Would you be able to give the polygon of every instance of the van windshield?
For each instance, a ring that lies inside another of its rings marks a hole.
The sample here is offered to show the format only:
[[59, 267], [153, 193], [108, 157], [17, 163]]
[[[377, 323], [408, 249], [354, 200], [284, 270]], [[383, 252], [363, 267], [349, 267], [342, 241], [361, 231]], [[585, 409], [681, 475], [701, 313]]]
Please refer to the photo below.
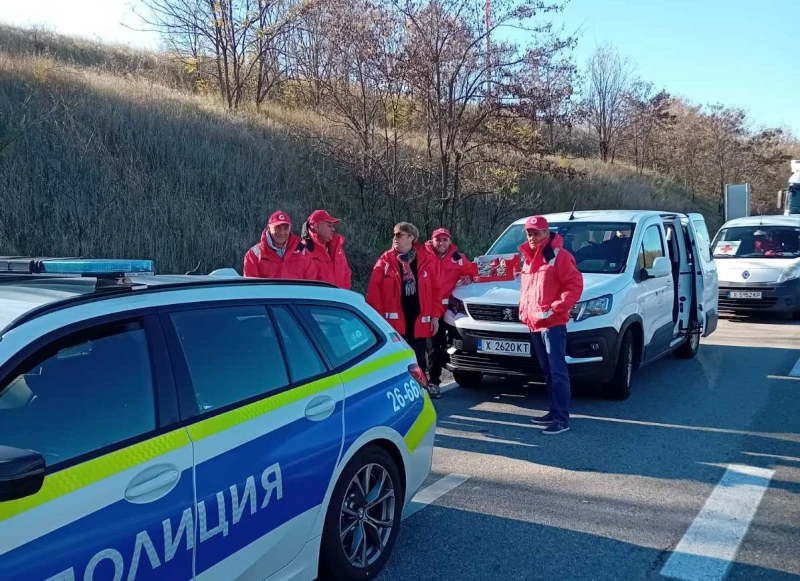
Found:
[[800, 227], [765, 225], [753, 226], [746, 226], [723, 228], [715, 238], [713, 246], [713, 254], [715, 258], [742, 258], [746, 257], [781, 258], [793, 258], [800, 257]]
[[[605, 273], [612, 274], [622, 272], [626, 265], [634, 229], [634, 223], [616, 222], [569, 222], [549, 224], [551, 232], [560, 234], [564, 240], [564, 247], [574, 255], [578, 270], [583, 273]], [[488, 250], [487, 254], [511, 254], [518, 252], [518, 248], [526, 239], [524, 224], [515, 224], [505, 231]]]

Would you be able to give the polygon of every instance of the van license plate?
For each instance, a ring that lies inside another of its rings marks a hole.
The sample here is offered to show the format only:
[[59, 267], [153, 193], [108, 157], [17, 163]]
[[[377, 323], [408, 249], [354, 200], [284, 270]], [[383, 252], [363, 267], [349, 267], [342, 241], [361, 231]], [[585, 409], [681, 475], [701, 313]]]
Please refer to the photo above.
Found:
[[762, 299], [762, 291], [728, 291], [728, 298], [756, 299]]
[[524, 357], [530, 357], [531, 353], [531, 346], [530, 342], [499, 340], [478, 339], [477, 346], [479, 352]]

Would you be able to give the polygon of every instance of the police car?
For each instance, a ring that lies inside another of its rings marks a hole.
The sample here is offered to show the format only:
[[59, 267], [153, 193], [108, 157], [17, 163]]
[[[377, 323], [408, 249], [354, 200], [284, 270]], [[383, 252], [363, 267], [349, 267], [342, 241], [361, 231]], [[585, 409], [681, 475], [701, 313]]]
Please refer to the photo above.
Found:
[[395, 544], [403, 510], [430, 472], [436, 415], [425, 389], [425, 377], [408, 345], [357, 294], [317, 282], [259, 280], [237, 277], [155, 275], [152, 261], [0, 258], [0, 576], [4, 581], [311, 580], [319, 575], [337, 579], [368, 579], [384, 566]]

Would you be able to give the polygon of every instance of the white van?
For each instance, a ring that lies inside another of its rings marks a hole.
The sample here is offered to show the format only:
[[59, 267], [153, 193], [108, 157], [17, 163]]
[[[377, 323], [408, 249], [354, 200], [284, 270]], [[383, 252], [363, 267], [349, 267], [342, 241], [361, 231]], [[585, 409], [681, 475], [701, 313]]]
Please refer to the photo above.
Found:
[[717, 261], [720, 282], [719, 301], [721, 310], [746, 313], [762, 312], [779, 313], [787, 317], [800, 317], [800, 215], [775, 215], [738, 218], [725, 223], [714, 238], [713, 255]]
[[[560, 234], [564, 240], [564, 248], [573, 254], [584, 279], [584, 290], [568, 324], [567, 360], [572, 378], [601, 381], [606, 397], [625, 400], [629, 395], [633, 370], [672, 351], [679, 357], [691, 358], [698, 352], [700, 337], [713, 333], [717, 324], [718, 285], [716, 263], [711, 254], [709, 235], [702, 215], [646, 211], [614, 210], [610, 211], [587, 211], [546, 215], [552, 232]], [[542, 374], [531, 348], [530, 331], [518, 320], [519, 278], [510, 281], [478, 283], [456, 287], [444, 319], [456, 328], [448, 367], [461, 387], [477, 386], [485, 375], [516, 377], [526, 381], [542, 381]], [[514, 255], [526, 239], [523, 218], [509, 226], [488, 250], [487, 255]]]

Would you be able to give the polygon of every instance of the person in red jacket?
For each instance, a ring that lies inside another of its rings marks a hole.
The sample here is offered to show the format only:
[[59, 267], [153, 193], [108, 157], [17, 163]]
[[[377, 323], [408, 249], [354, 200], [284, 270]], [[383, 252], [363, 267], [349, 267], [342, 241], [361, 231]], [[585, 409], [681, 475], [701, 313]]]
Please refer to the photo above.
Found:
[[413, 348], [418, 363], [422, 370], [426, 371], [426, 341], [438, 331], [439, 320], [443, 312], [440, 291], [437, 280], [438, 269], [431, 256], [419, 242], [419, 231], [413, 224], [402, 222], [394, 226], [392, 247], [380, 257], [373, 268], [369, 282], [366, 300], [403, 338]]
[[243, 273], [245, 277], [316, 280], [316, 270], [310, 254], [299, 237], [291, 232], [291, 220], [287, 213], [279, 210], [275, 212], [270, 216], [267, 227], [262, 233], [261, 241], [246, 252], [244, 259]]
[[569, 409], [571, 389], [566, 358], [567, 325], [571, 309], [580, 298], [583, 288], [583, 276], [577, 269], [574, 257], [563, 248], [563, 240], [560, 235], [550, 233], [548, 221], [542, 216], [534, 216], [527, 219], [525, 226], [527, 242], [518, 247], [524, 258], [521, 276], [521, 286], [519, 306], [519, 319], [531, 329], [533, 347], [540, 366], [545, 375], [551, 410], [545, 415], [532, 421], [537, 424], [549, 426], [542, 431], [547, 435], [556, 435], [569, 430]]
[[334, 218], [325, 210], [314, 210], [302, 228], [302, 237], [315, 265], [318, 280], [333, 284], [340, 288], [350, 290], [352, 274], [344, 250], [344, 237], [336, 232], [336, 225], [341, 221]]
[[[432, 239], [425, 244], [426, 251], [434, 258], [434, 262], [438, 267], [437, 278], [439, 283], [441, 295], [442, 313], [447, 309], [452, 291], [458, 284], [471, 284], [473, 274], [477, 274], [476, 266], [458, 251], [458, 247], [453, 242], [449, 230], [445, 228], [439, 228], [433, 232]], [[442, 369], [448, 361], [447, 346], [453, 330], [442, 317], [437, 333], [431, 338], [428, 347], [428, 362], [429, 390], [431, 397], [437, 398], [441, 396], [440, 386]]]

